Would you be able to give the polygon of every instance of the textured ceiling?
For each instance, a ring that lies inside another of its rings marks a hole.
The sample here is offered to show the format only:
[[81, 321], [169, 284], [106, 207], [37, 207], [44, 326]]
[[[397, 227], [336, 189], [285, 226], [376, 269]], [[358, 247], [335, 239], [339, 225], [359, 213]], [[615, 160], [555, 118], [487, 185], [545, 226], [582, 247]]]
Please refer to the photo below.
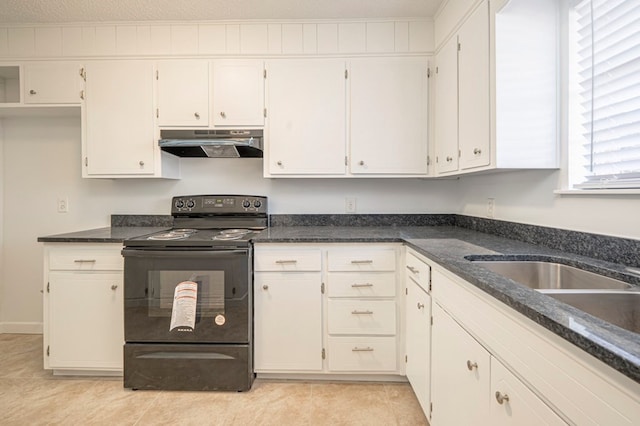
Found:
[[233, 20], [256, 19], [319, 19], [425, 17], [433, 16], [441, 0], [0, 0], [0, 24], [92, 22], [137, 21]]

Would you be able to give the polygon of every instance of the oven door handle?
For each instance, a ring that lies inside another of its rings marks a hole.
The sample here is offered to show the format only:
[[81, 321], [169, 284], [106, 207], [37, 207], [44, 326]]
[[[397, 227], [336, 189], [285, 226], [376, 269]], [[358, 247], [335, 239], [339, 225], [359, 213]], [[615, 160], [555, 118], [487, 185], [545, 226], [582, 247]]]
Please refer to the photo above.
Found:
[[178, 257], [186, 257], [190, 258], [197, 257], [211, 257], [222, 258], [248, 254], [248, 250], [192, 250], [194, 249], [186, 250], [152, 250], [130, 249], [123, 249], [121, 253], [125, 257], [159, 258]]

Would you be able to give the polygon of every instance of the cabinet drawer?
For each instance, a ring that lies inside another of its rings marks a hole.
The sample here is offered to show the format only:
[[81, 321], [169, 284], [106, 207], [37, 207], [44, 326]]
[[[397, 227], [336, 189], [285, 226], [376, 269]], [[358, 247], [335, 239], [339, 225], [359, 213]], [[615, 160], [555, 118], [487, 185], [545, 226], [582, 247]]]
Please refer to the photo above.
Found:
[[396, 268], [396, 253], [394, 249], [376, 250], [350, 250], [328, 250], [328, 271], [394, 271]]
[[430, 267], [411, 253], [407, 251], [406, 260], [406, 275], [423, 289], [427, 292], [429, 292], [430, 273]]
[[328, 330], [330, 334], [354, 334], [377, 335], [395, 335], [396, 331], [396, 310], [395, 301], [383, 300], [339, 300], [333, 299], [328, 301]]
[[321, 250], [265, 250], [255, 249], [254, 266], [255, 271], [321, 271]]
[[117, 250], [101, 249], [68, 249], [54, 250], [49, 253], [49, 270], [84, 270], [88, 271], [93, 270], [123, 270], [123, 258], [120, 251], [120, 246]]
[[344, 273], [329, 273], [328, 278], [328, 293], [329, 297], [394, 297], [396, 293], [396, 276], [395, 272], [352, 273], [348, 272]]
[[397, 362], [396, 337], [329, 337], [328, 342], [328, 360], [329, 370], [334, 371], [379, 371], [389, 372], [397, 370]]

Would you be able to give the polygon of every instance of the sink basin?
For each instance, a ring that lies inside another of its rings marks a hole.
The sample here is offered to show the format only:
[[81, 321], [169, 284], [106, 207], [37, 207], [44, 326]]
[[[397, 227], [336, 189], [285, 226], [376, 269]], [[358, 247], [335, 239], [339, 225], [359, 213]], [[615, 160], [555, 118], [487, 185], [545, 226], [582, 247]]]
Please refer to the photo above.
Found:
[[481, 260], [474, 263], [530, 288], [538, 290], [618, 290], [630, 289], [634, 286], [622, 281], [579, 269], [574, 267], [552, 262], [528, 261], [491, 261]]
[[640, 333], [640, 292], [585, 292], [574, 291], [570, 292], [565, 292], [547, 293], [547, 295], [610, 323], [625, 329], [636, 333]]

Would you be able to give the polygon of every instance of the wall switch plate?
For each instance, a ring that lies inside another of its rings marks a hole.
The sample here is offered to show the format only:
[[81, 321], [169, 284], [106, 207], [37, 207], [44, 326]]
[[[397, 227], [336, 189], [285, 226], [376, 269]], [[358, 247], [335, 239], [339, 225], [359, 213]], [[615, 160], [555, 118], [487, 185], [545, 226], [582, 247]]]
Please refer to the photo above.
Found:
[[495, 208], [495, 199], [493, 198], [488, 198], [487, 201], [487, 205], [486, 216], [489, 218], [494, 218]]
[[356, 198], [354, 197], [349, 197], [345, 198], [345, 213], [356, 213]]
[[59, 197], [57, 200], [57, 211], [60, 213], [67, 213], [68, 211], [68, 198], [66, 197]]

